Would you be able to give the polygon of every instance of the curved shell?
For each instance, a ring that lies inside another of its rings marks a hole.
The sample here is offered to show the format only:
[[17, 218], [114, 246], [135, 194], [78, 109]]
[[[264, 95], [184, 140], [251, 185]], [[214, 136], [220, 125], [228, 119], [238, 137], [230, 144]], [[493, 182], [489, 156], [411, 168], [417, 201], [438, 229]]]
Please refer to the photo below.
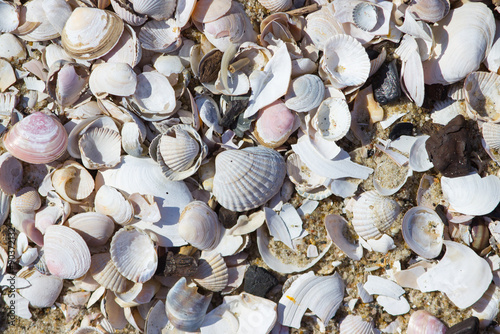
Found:
[[351, 114], [345, 100], [338, 98], [326, 98], [321, 104], [312, 120], [313, 124], [324, 139], [334, 141], [339, 140], [345, 136], [349, 130], [351, 125]]
[[229, 277], [228, 270], [226, 263], [221, 255], [217, 253], [209, 258], [205, 259], [200, 259], [198, 265], [197, 271], [193, 277], [193, 280], [198, 284], [207, 289], [211, 291], [221, 291], [227, 286]]
[[46, 87], [48, 94], [62, 106], [65, 107], [70, 106], [76, 102], [77, 102], [81, 95], [87, 88], [89, 73], [88, 69], [84, 66], [76, 63], [70, 63], [65, 60], [57, 60], [51, 67], [48, 76]]
[[133, 282], [142, 283], [148, 281], [154, 274], [156, 270], [158, 262], [156, 250], [154, 244], [147, 234], [134, 228], [128, 228], [126, 227], [121, 229], [113, 236], [110, 249], [111, 257], [118, 271], [125, 277]]
[[370, 334], [374, 333], [374, 326], [372, 322], [363, 321], [362, 317], [360, 316], [349, 315], [341, 321], [339, 328], [340, 334]]
[[89, 172], [81, 165], [74, 161], [68, 160], [59, 168], [54, 171], [51, 178], [53, 187], [60, 196], [69, 203], [76, 204], [90, 196], [94, 189], [94, 180]]
[[272, 12], [282, 12], [286, 11], [291, 8], [293, 4], [292, 0], [259, 0], [260, 4], [267, 9]]
[[347, 222], [342, 216], [330, 214], [331, 215], [326, 216], [324, 222], [328, 237], [333, 241], [335, 245], [341, 249], [348, 257], [358, 262], [363, 256], [363, 249], [359, 243], [357, 244], [352, 243], [346, 236], [347, 228]]
[[80, 213], [73, 216], [68, 220], [68, 226], [80, 234], [89, 246], [100, 246], [105, 244], [114, 232], [114, 224], [112, 220], [105, 215], [95, 212], [86, 212], [84, 213]]
[[428, 312], [424, 310], [418, 310], [412, 314], [410, 318], [408, 323], [407, 334], [423, 334], [427, 333], [444, 334], [447, 332], [447, 327], [437, 318]]
[[120, 162], [121, 144], [121, 137], [119, 133], [108, 128], [95, 128], [90, 131], [85, 132], [79, 141], [79, 146], [82, 162], [85, 167], [89, 169], [94, 169], [114, 167], [116, 165]]
[[176, 5], [176, 1], [172, 0], [132, 0], [134, 12], [141, 14], [146, 15], [158, 21], [165, 20], [171, 17], [174, 12]]
[[104, 63], [94, 68], [90, 76], [89, 85], [92, 92], [97, 98], [103, 98], [109, 94], [117, 96], [130, 96], [135, 92], [137, 84], [137, 76], [129, 64], [123, 63]]
[[443, 235], [444, 225], [439, 216], [435, 211], [423, 206], [416, 206], [407, 211], [403, 219], [402, 228], [403, 237], [408, 245], [414, 252], [423, 257], [429, 259], [437, 257], [441, 252], [443, 241]]
[[194, 331], [198, 330], [202, 323], [211, 300], [212, 295], [204, 296], [198, 293], [196, 286], [187, 285], [186, 278], [182, 277], [169, 291], [166, 298], [166, 310], [167, 316], [171, 324], [178, 329], [184, 331]]
[[42, 308], [51, 307], [57, 299], [63, 288], [63, 280], [58, 277], [50, 275], [44, 275], [36, 270], [32, 269], [18, 274], [19, 277], [25, 279], [29, 282], [29, 286], [19, 290], [19, 294], [28, 300], [31, 306], [38, 308]]
[[41, 112], [35, 112], [14, 125], [4, 137], [3, 141], [6, 149], [14, 156], [18, 159], [29, 163], [38, 164], [53, 162], [65, 153], [68, 142], [68, 136], [63, 126], [55, 117], [48, 116]]
[[12, 195], [21, 187], [23, 179], [23, 169], [22, 164], [11, 154], [5, 151], [0, 157], [0, 187], [1, 191], [8, 195]]
[[27, 41], [46, 41], [57, 38], [59, 37], [59, 33], [49, 20], [45, 13], [43, 0], [35, 0], [27, 2], [22, 8], [20, 16], [22, 24], [18, 27], [18, 31], [22, 31], [19, 37]]
[[102, 185], [97, 192], [95, 198], [95, 208], [96, 212], [109, 216], [119, 225], [126, 225], [132, 222], [134, 212], [132, 204], [126, 200], [122, 194], [116, 189], [112, 187], [106, 185]]
[[353, 215], [352, 224], [357, 234], [365, 240], [378, 238], [382, 236], [382, 233], [390, 227], [397, 217], [400, 211], [400, 206], [396, 201], [380, 195], [375, 191], [369, 191], [363, 193], [353, 206]]
[[77, 7], [72, 13], [65, 25], [61, 37], [62, 45], [69, 55], [77, 59], [81, 59], [90, 60], [98, 58], [108, 53], [117, 43], [124, 29], [124, 23], [115, 13], [95, 8], [83, 7]]
[[122, 293], [132, 288], [133, 284], [130, 280], [127, 280], [124, 276], [120, 274], [111, 260], [111, 255], [108, 253], [100, 253], [92, 255], [91, 260], [91, 265], [89, 271], [95, 281], [105, 288], [118, 293]]
[[231, 150], [225, 151], [217, 155], [215, 162], [216, 166], [216, 171], [213, 183], [213, 193], [222, 206], [232, 211], [243, 211], [255, 208], [263, 204], [273, 197], [280, 189], [286, 173], [286, 165], [282, 156], [272, 149], [261, 147], [251, 147], [240, 150]]
[[108, 63], [124, 63], [128, 64], [133, 69], [140, 61], [142, 57], [142, 48], [136, 33], [129, 25], [125, 25], [125, 28], [118, 42], [112, 50], [104, 56], [100, 58], [104, 60]]
[[16, 211], [26, 213], [32, 213], [40, 208], [41, 202], [40, 196], [35, 188], [29, 187], [24, 187], [15, 193], [11, 201], [11, 208]]
[[141, 117], [152, 115], [150, 116], [160, 116], [164, 118], [168, 117], [175, 110], [176, 102], [175, 93], [170, 83], [166, 77], [157, 72], [143, 72], [137, 76], [137, 88], [132, 97], [134, 101], [141, 110]]
[[428, 170], [433, 167], [433, 163], [430, 162], [428, 154], [425, 145], [426, 142], [429, 137], [428, 135], [423, 135], [418, 138], [412, 146], [410, 150], [409, 157], [409, 165], [412, 170], [419, 172], [424, 172]]
[[487, 145], [492, 149], [499, 150], [500, 148], [500, 124], [496, 124], [488, 122], [483, 124], [482, 129], [483, 138]]
[[2, 17], [2, 21], [0, 23], [0, 32], [9, 32], [13, 31], [18, 27], [19, 23], [19, 13], [16, 6], [12, 3], [5, 1], [0, 1], [0, 17]]
[[450, 9], [450, 0], [414, 0], [410, 2], [408, 7], [410, 12], [415, 15], [419, 19], [428, 22], [438, 22], [448, 14]]
[[141, 26], [146, 22], [148, 18], [146, 15], [142, 15], [137, 13], [133, 11], [132, 5], [129, 1], [117, 0], [111, 0], [111, 4], [113, 9], [118, 16], [124, 21], [132, 26]]
[[205, 23], [214, 21], [221, 17], [227, 13], [231, 7], [232, 1], [230, 0], [201, 0], [197, 2], [192, 15], [192, 19], [197, 22], [201, 23]]
[[308, 192], [312, 191], [323, 185], [326, 180], [326, 178], [315, 173], [310, 170], [307, 166], [300, 158], [298, 154], [293, 153], [288, 156], [286, 163], [287, 173], [291, 182], [295, 184], [297, 191], [301, 191]]
[[307, 112], [319, 106], [323, 100], [325, 92], [325, 87], [322, 80], [317, 75], [309, 74], [305, 74], [292, 80], [288, 91], [285, 97], [285, 103], [288, 108], [297, 112]]
[[90, 267], [91, 259], [90, 252], [84, 239], [75, 231], [68, 227], [60, 225], [50, 225], [46, 230], [44, 237], [44, 256], [47, 267], [51, 274], [64, 279], [74, 279], [84, 276]]
[[292, 132], [297, 128], [295, 127], [297, 118], [295, 113], [290, 110], [281, 100], [278, 100], [261, 109], [258, 113], [253, 132], [258, 142], [262, 145], [271, 148], [275, 148], [280, 146], [287, 141]]
[[467, 108], [468, 112], [475, 118], [486, 121], [491, 121], [496, 122], [500, 121], [500, 112], [498, 111], [497, 104], [500, 99], [500, 75], [489, 72], [472, 72], [467, 77], [464, 83], [464, 89]]
[[361, 29], [367, 31], [371, 31], [376, 27], [378, 20], [378, 7], [371, 3], [367, 2], [360, 2], [354, 6], [352, 14], [353, 16], [353, 20], [356, 26]]
[[220, 222], [216, 213], [206, 204], [200, 201], [193, 201], [187, 205], [182, 212], [178, 224], [178, 228], [179, 234], [182, 238], [195, 247], [201, 250], [211, 250], [217, 247], [224, 234], [225, 229]]
[[153, 51], [163, 53], [171, 52], [179, 48], [182, 42], [180, 34], [180, 28], [176, 26], [174, 21], [170, 20], [166, 21], [157, 21], [151, 20], [142, 26], [138, 35], [142, 48]]
[[330, 6], [323, 6], [320, 10], [307, 15], [306, 20], [307, 23], [304, 29], [305, 38], [310, 40], [319, 50], [324, 50], [325, 42], [330, 38], [335, 35], [343, 33], [343, 28], [333, 15], [333, 11], [330, 10]]

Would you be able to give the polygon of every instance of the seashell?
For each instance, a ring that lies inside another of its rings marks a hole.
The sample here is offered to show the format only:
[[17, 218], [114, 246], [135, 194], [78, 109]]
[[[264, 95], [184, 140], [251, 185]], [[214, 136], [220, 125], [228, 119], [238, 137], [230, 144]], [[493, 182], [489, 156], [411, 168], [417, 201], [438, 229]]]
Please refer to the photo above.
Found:
[[364, 239], [375, 239], [381, 237], [383, 232], [390, 227], [400, 213], [400, 205], [394, 200], [380, 195], [375, 191], [363, 192], [353, 206], [353, 215], [352, 224], [357, 234]]
[[424, 135], [418, 138], [412, 146], [410, 150], [409, 163], [410, 168], [415, 171], [420, 172], [424, 172], [428, 170], [433, 167], [433, 163], [429, 159], [427, 151], [425, 147], [425, 143], [430, 136]]
[[414, 0], [409, 3], [408, 10], [413, 14], [419, 19], [423, 21], [430, 22], [434, 23], [439, 21], [449, 14], [450, 6], [450, 0]]
[[[46, 15], [44, 8], [44, 0], [36, 0], [26, 3], [21, 9], [21, 13], [20, 18], [25, 22], [18, 27], [19, 37], [24, 40], [29, 41], [47, 41], [53, 39], [58, 38], [59, 34]], [[30, 25], [26, 32], [22, 29], [24, 25]]]
[[159, 333], [164, 328], [168, 325], [168, 319], [166, 315], [165, 306], [164, 302], [161, 300], [156, 300], [153, 304], [149, 310], [145, 320], [144, 333], [148, 334]]
[[56, 44], [50, 44], [43, 50], [42, 55], [43, 55], [42, 60], [45, 65], [50, 69], [54, 63], [60, 60], [63, 60], [73, 64], [74, 60], [74, 59], [68, 55], [64, 49], [60, 46]]
[[79, 147], [80, 149], [82, 162], [85, 167], [89, 169], [94, 169], [114, 167], [116, 165], [120, 162], [121, 144], [122, 139], [119, 133], [108, 128], [94, 128], [93, 130], [85, 132], [85, 134], [79, 139]]
[[285, 96], [285, 103], [287, 107], [297, 112], [307, 112], [316, 108], [320, 105], [324, 98], [325, 88], [323, 82], [318, 76], [311, 74], [306, 74], [293, 79]]
[[160, 74], [164, 75], [168, 79], [172, 86], [174, 86], [178, 83], [179, 77], [185, 69], [184, 64], [183, 66], [181, 57], [173, 55], [162, 55], [157, 58], [154, 62], [154, 67]]
[[102, 185], [97, 192], [95, 198], [95, 208], [96, 212], [109, 216], [118, 224], [123, 226], [128, 224], [132, 222], [134, 212], [132, 204], [126, 200], [122, 194], [116, 189], [112, 187], [106, 185]]
[[141, 157], [145, 149], [143, 143], [146, 137], [146, 128], [144, 124], [141, 119], [134, 115], [135, 116], [133, 121], [124, 123], [122, 127], [121, 133], [122, 147], [125, 152], [130, 155], [138, 157]]
[[54, 63], [50, 69], [46, 85], [46, 89], [49, 95], [63, 107], [70, 106], [79, 100], [81, 94], [87, 89], [89, 73], [88, 69], [85, 66], [74, 63], [70, 63], [64, 60], [59, 60]]
[[176, 103], [175, 93], [167, 78], [157, 72], [143, 72], [137, 76], [137, 88], [132, 97], [133, 101], [142, 112], [138, 115], [143, 118], [160, 117], [159, 120], [168, 117], [175, 111]]
[[5, 33], [14, 31], [18, 27], [19, 23], [19, 14], [17, 6], [12, 3], [5, 1], [0, 1], [0, 17], [2, 17], [2, 20], [0, 24], [0, 32]]
[[369, 294], [373, 295], [375, 294], [393, 298], [396, 299], [403, 295], [405, 292], [403, 288], [393, 281], [377, 276], [372, 275], [368, 275], [367, 280], [363, 287]]
[[43, 11], [47, 19], [56, 31], [57, 31], [58, 35], [62, 33], [64, 26], [66, 22], [69, 18], [71, 16], [72, 10], [71, 6], [64, 0], [43, 0], [42, 7], [43, 7]]
[[214, 21], [218, 19], [224, 15], [231, 9], [232, 1], [228, 0], [202, 0], [197, 2], [192, 15], [192, 20], [201, 23], [205, 23]]
[[148, 18], [146, 15], [142, 15], [137, 13], [133, 10], [132, 5], [130, 1], [122, 0], [111, 0], [111, 4], [116, 14], [124, 21], [132, 26], [141, 26], [146, 22]]
[[88, 326], [84, 326], [77, 329], [73, 334], [104, 334], [104, 332], [99, 329], [95, 327]]
[[186, 331], [197, 331], [203, 322], [204, 318], [212, 297], [212, 294], [205, 296], [197, 293], [197, 287], [195, 286], [187, 285], [186, 278], [182, 277], [169, 291], [166, 298], [166, 311], [168, 319], [173, 326], [179, 330]]
[[225, 230], [220, 222], [216, 213], [206, 204], [200, 201], [194, 201], [186, 205], [179, 218], [178, 227], [179, 235], [185, 240], [193, 246], [201, 250], [212, 250], [216, 248], [224, 235]]
[[367, 80], [370, 69], [370, 60], [363, 46], [354, 38], [348, 35], [342, 34], [338, 34], [327, 40], [324, 47], [324, 55], [321, 60], [320, 65], [327, 74], [332, 85], [336, 88], [340, 89], [349, 86], [356, 86], [361, 85]]
[[111, 260], [111, 255], [108, 253], [100, 253], [92, 255], [91, 260], [91, 264], [89, 272], [92, 276], [99, 284], [105, 288], [118, 293], [122, 293], [132, 288], [133, 282], [127, 280], [124, 276], [120, 274]]
[[119, 132], [116, 122], [113, 118], [106, 116], [99, 116], [81, 120], [70, 132], [68, 138], [68, 153], [76, 159], [81, 159], [81, 154], [78, 143], [81, 136], [86, 132], [90, 131], [95, 128], [108, 128], [116, 132]]
[[261, 109], [258, 113], [253, 132], [258, 142], [265, 147], [274, 148], [278, 147], [287, 141], [292, 132], [297, 128], [295, 126], [298, 119], [296, 115], [291, 111], [286, 106], [281, 100], [278, 100]]
[[484, 141], [488, 146], [490, 148], [494, 150], [499, 150], [500, 148], [500, 124], [496, 124], [489, 122], [487, 122], [482, 125], [482, 132]]
[[9, 62], [5, 61], [7, 60], [0, 59], [0, 92], [4, 92], [5, 91], [12, 85], [17, 81], [17, 79], [13, 69]]
[[407, 334], [419, 334], [428, 333], [445, 334], [448, 328], [437, 318], [428, 312], [424, 310], [419, 310], [411, 314], [409, 321], [407, 330]]
[[326, 178], [318, 175], [310, 170], [303, 162], [300, 158], [296, 153], [293, 153], [287, 157], [287, 173], [291, 182], [292, 182], [296, 185], [296, 189], [307, 192], [310, 192], [314, 190], [323, 185], [326, 180]]
[[324, 221], [328, 237], [333, 241], [335, 245], [341, 249], [348, 257], [358, 262], [363, 256], [363, 248], [359, 243], [355, 244], [350, 241], [346, 235], [348, 231], [347, 222], [344, 218], [338, 215], [329, 214], [331, 215], [326, 216]]
[[360, 2], [354, 6], [352, 13], [353, 17], [352, 19], [357, 27], [363, 30], [368, 31], [372, 31], [376, 26], [378, 22], [378, 17], [377, 6], [368, 2]]
[[204, 95], [200, 95], [195, 98], [196, 105], [198, 109], [201, 119], [205, 125], [209, 127], [213, 127], [216, 133], [222, 134], [223, 130], [222, 126], [220, 125], [221, 119], [221, 113], [218, 104], [209, 96]]
[[92, 92], [97, 98], [105, 98], [109, 94], [117, 96], [129, 96], [135, 93], [137, 82], [137, 76], [129, 64], [123, 63], [115, 63], [104, 63], [94, 68], [90, 76], [89, 85]]
[[115, 13], [95, 8], [83, 7], [78, 7], [72, 13], [65, 25], [61, 37], [62, 45], [68, 54], [74, 58], [79, 59], [90, 60], [98, 58], [108, 53], [117, 43], [124, 29], [124, 23]]
[[168, 129], [166, 133], [161, 136], [159, 142], [158, 147], [157, 158], [164, 173], [168, 180], [173, 181], [182, 180], [196, 173], [202, 161], [206, 156], [208, 152], [208, 148], [199, 135], [193, 128], [187, 125], [178, 124]]
[[423, 257], [429, 259], [436, 258], [440, 253], [442, 248], [444, 224], [439, 216], [435, 211], [423, 206], [416, 206], [407, 211], [403, 219], [402, 226], [403, 237], [408, 245], [414, 252]]
[[142, 48], [136, 33], [129, 25], [125, 25], [124, 30], [118, 42], [113, 49], [104, 56], [100, 58], [104, 60], [108, 63], [124, 63], [128, 64], [132, 69], [140, 62], [142, 55]]
[[114, 224], [112, 220], [105, 215], [95, 212], [86, 212], [84, 213], [80, 213], [73, 216], [68, 220], [68, 226], [81, 235], [86, 242], [88, 246], [99, 246], [104, 245], [114, 232]]
[[54, 171], [51, 178], [52, 182], [52, 185], [57, 193], [66, 201], [73, 204], [77, 204], [90, 196], [94, 189], [94, 181], [90, 173], [81, 165], [74, 161], [68, 160], [59, 168]]
[[171, 19], [166, 21], [149, 21], [141, 27], [138, 36], [141, 45], [144, 49], [162, 53], [168, 53], [174, 51], [179, 48], [182, 42], [180, 34], [180, 28], [176, 26], [175, 21]]
[[137, 193], [132, 193], [128, 198], [128, 200], [132, 205], [134, 212], [135, 217], [144, 221], [151, 222], [155, 222], [160, 221], [161, 217], [158, 205], [154, 200], [154, 196], [150, 195], [141, 195]]
[[338, 98], [326, 98], [320, 105], [315, 115], [312, 120], [313, 125], [321, 135], [325, 139], [333, 141], [339, 140], [345, 136], [349, 130], [351, 125], [351, 114], [345, 100]]
[[38, 308], [42, 308], [51, 307], [57, 299], [63, 288], [63, 280], [59, 277], [48, 275], [44, 275], [33, 269], [18, 273], [18, 277], [26, 279], [29, 283], [28, 287], [19, 290], [19, 294], [28, 300], [31, 306]]
[[401, 74], [402, 80], [404, 83], [405, 93], [417, 106], [421, 107], [423, 103], [425, 91], [424, 82], [424, 76], [421, 57], [419, 53], [419, 46], [415, 38], [409, 35], [405, 35], [399, 47], [394, 52], [399, 55], [402, 61]]
[[473, 71], [477, 70], [492, 46], [496, 28], [494, 18], [492, 12], [484, 4], [472, 2], [450, 11], [450, 13], [435, 25], [432, 28], [436, 45], [432, 57], [423, 63], [425, 84], [433, 84], [438, 83], [446, 85], [454, 83], [461, 80]]
[[134, 282], [143, 283], [149, 280], [154, 274], [156, 270], [158, 261], [155, 247], [152, 241], [146, 233], [134, 228], [125, 228], [119, 230], [112, 238], [110, 249], [111, 258], [117, 269], [124, 277]]
[[11, 204], [11, 208], [16, 211], [24, 213], [32, 213], [40, 208], [41, 202], [40, 196], [35, 188], [29, 187], [24, 187], [15, 193], [12, 199]]
[[500, 98], [500, 75], [488, 72], [473, 72], [466, 76], [466, 79], [464, 83], [464, 88], [467, 110], [472, 115], [471, 117], [486, 121], [498, 122], [500, 119], [500, 114], [497, 110], [495, 102]]
[[274, 196], [280, 189], [286, 173], [285, 162], [282, 156], [272, 149], [261, 147], [251, 147], [246, 149], [225, 151], [217, 155], [215, 162], [216, 166], [216, 171], [213, 183], [213, 193], [222, 206], [232, 211], [243, 211], [258, 207], [266, 202]]
[[204, 288], [215, 292], [222, 291], [227, 285], [229, 276], [228, 272], [228, 268], [224, 259], [220, 254], [215, 254], [210, 257], [206, 259], [200, 259], [198, 264], [198, 268], [193, 278], [195, 282]]
[[363, 321], [361, 316], [348, 315], [340, 322], [339, 331], [340, 334], [370, 334], [374, 333], [374, 326], [372, 322]]
[[130, 2], [132, 2], [134, 11], [137, 13], [149, 16], [153, 19], [159, 21], [165, 20], [170, 18], [174, 12], [176, 6], [176, 2], [171, 0], [166, 1], [156, 0], [134, 0]]
[[[21, 43], [17, 37], [12, 34], [8, 33], [4, 33], [0, 35], [0, 57], [4, 58], [9, 61], [16, 60], [21, 60], [26, 58], [26, 50], [25, 46]], [[1, 10], [2, 3], [0, 3], [0, 12]], [[0, 17], [2, 14], [0, 13]]]
[[52, 275], [65, 279], [73, 279], [81, 277], [87, 272], [90, 267], [91, 261], [90, 252], [84, 239], [75, 231], [68, 227], [59, 225], [52, 225], [47, 228], [44, 237], [44, 255], [47, 267]]
[[484, 328], [490, 325], [496, 318], [499, 311], [499, 292], [498, 287], [494, 284], [490, 284], [489, 288], [488, 288], [484, 294], [472, 307], [472, 316], [478, 318], [480, 323], [480, 327]]
[[21, 187], [23, 179], [23, 168], [21, 163], [9, 153], [5, 151], [0, 157], [0, 188], [2, 192], [8, 195], [12, 195]]
[[18, 159], [29, 163], [36, 164], [48, 163], [54, 161], [60, 157], [65, 153], [68, 141], [68, 137], [66, 131], [62, 125], [56, 118], [46, 115], [41, 112], [35, 112], [14, 125], [4, 136], [4, 143], [5, 147], [12, 155]]
[[197, 1], [193, 0], [179, 0], [181, 1], [177, 1], [177, 4], [174, 16], [175, 18], [176, 25], [182, 29], [185, 28], [189, 21], [194, 11]]
[[288, 10], [292, 7], [293, 3], [291, 0], [259, 0], [259, 3], [264, 7], [271, 12], [284, 12]]
[[318, 50], [324, 50], [325, 42], [331, 37], [335, 35], [344, 33], [342, 26], [333, 16], [334, 12], [332, 4], [329, 6], [323, 6], [317, 11], [306, 16], [306, 25], [304, 28], [304, 38], [310, 40]]

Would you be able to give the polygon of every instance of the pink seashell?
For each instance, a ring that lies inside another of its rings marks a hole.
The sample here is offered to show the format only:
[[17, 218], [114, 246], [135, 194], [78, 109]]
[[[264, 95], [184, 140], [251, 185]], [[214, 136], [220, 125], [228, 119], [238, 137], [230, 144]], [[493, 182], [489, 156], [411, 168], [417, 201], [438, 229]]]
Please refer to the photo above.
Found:
[[63, 126], [56, 118], [46, 115], [41, 112], [36, 112], [15, 124], [4, 137], [4, 144], [7, 150], [15, 157], [20, 160], [30, 163], [37, 164], [48, 163], [54, 161], [63, 155], [66, 150], [68, 139], [67, 134]]
[[275, 148], [283, 144], [294, 130], [295, 126], [296, 114], [286, 107], [284, 103], [279, 99], [268, 106], [259, 110], [257, 119], [255, 125], [254, 134], [260, 144], [271, 148]]
[[447, 331], [447, 327], [437, 318], [428, 312], [424, 310], [420, 310], [413, 313], [410, 318], [406, 334], [443, 334]]

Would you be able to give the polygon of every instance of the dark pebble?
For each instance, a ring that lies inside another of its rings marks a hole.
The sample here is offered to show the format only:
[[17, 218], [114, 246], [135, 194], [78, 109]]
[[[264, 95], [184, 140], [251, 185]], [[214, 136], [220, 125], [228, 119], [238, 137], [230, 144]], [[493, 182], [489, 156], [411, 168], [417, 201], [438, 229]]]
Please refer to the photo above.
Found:
[[414, 127], [412, 123], [406, 122], [402, 122], [394, 125], [394, 126], [390, 132], [389, 137], [390, 140], [395, 140], [402, 136], [402, 135], [411, 136], [413, 135], [413, 129]]
[[476, 317], [471, 317], [459, 323], [458, 323], [451, 327], [446, 331], [446, 334], [479, 334], [479, 319]]
[[378, 71], [373, 75], [372, 85], [375, 99], [379, 104], [384, 105], [398, 100], [401, 94], [400, 80], [396, 66], [395, 60], [389, 63], [384, 63]]
[[253, 265], [247, 269], [245, 274], [244, 281], [244, 291], [251, 294], [261, 297], [264, 297], [268, 291], [278, 284], [278, 281], [270, 272], [263, 268]]
[[219, 219], [224, 227], [225, 229], [229, 229], [233, 227], [237, 222], [239, 215], [238, 213], [227, 209], [223, 207], [220, 207], [218, 214]]
[[240, 115], [245, 111], [249, 101], [247, 96], [243, 96], [243, 98], [228, 97], [227, 106], [226, 110], [219, 124], [225, 128], [235, 129], [237, 125], [237, 121]]
[[445, 126], [426, 141], [426, 149], [430, 159], [436, 169], [442, 173], [445, 177], [454, 177], [465, 176], [471, 171], [470, 158], [471, 150], [469, 138], [469, 131], [467, 127], [467, 123], [462, 115], [458, 115]]
[[182, 254], [174, 254], [169, 251], [166, 255], [165, 260], [165, 264], [163, 274], [165, 276], [180, 276], [189, 277], [194, 275], [198, 269], [198, 265], [196, 259], [190, 256]]

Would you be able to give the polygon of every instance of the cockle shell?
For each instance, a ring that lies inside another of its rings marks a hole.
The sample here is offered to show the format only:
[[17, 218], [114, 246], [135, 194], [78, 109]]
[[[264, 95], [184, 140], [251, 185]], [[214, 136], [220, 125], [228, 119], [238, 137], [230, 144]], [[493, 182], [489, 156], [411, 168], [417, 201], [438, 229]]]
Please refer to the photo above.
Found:
[[47, 267], [52, 275], [65, 279], [75, 279], [81, 277], [87, 272], [90, 267], [91, 261], [90, 252], [84, 239], [75, 231], [69, 227], [58, 225], [52, 225], [47, 228], [44, 237], [44, 255]]
[[375, 190], [362, 193], [356, 202], [353, 207], [353, 215], [352, 224], [357, 234], [365, 240], [381, 237], [383, 232], [389, 228], [398, 216], [400, 211], [400, 206], [396, 201], [380, 195]]
[[94, 180], [91, 175], [83, 166], [72, 160], [68, 160], [59, 168], [55, 170], [51, 177], [52, 185], [58, 194], [65, 200], [70, 203], [75, 204], [79, 203], [83, 200], [90, 196], [94, 189]]
[[316, 75], [310, 74], [306, 74], [296, 78], [291, 81], [289, 89], [285, 97], [285, 103], [287, 107], [297, 112], [306, 112], [318, 107], [324, 99], [325, 87], [321, 79]]
[[207, 289], [211, 291], [221, 291], [227, 286], [229, 277], [228, 268], [224, 259], [220, 254], [215, 254], [210, 257], [206, 259], [200, 259], [198, 265], [198, 269], [193, 278], [196, 283]]
[[13, 31], [18, 27], [19, 23], [19, 14], [17, 6], [12, 3], [5, 1], [0, 1], [0, 17], [2, 17], [2, 20], [0, 24], [0, 32], [9, 32]]
[[109, 216], [118, 224], [123, 226], [131, 223], [133, 218], [134, 212], [132, 204], [125, 199], [123, 195], [116, 189], [112, 187], [106, 185], [102, 185], [97, 192], [95, 198], [95, 208], [96, 212]]
[[496, 150], [500, 150], [500, 124], [496, 124], [488, 122], [483, 124], [482, 129], [483, 138], [487, 145], [492, 149]]
[[182, 42], [180, 34], [180, 28], [177, 27], [174, 20], [158, 21], [151, 20], [141, 27], [138, 37], [141, 43], [141, 45], [144, 49], [162, 53], [166, 53], [171, 52], [179, 48]]
[[272, 12], [284, 12], [291, 8], [293, 4], [291, 0], [259, 0], [259, 3], [267, 9]]
[[363, 29], [361, 30], [369, 31], [373, 30], [376, 26], [378, 22], [378, 7], [370, 2], [360, 2], [354, 6], [352, 13], [353, 17], [352, 19], [358, 28]]
[[142, 25], [146, 22], [148, 18], [146, 15], [142, 15], [135, 12], [132, 7], [132, 3], [128, 1], [124, 0], [111, 0], [111, 4], [116, 14], [124, 21], [132, 26], [138, 26]]
[[80, 213], [73, 216], [68, 220], [68, 226], [80, 234], [89, 246], [99, 246], [105, 244], [114, 232], [114, 224], [112, 220], [105, 215], [95, 212], [87, 212], [83, 213]]
[[423, 21], [432, 22], [438, 22], [448, 14], [450, 9], [450, 0], [414, 0], [410, 2], [408, 7], [410, 12], [414, 14], [417, 18]]
[[158, 21], [165, 20], [171, 17], [174, 12], [176, 5], [176, 1], [170, 0], [162, 1], [164, 0], [134, 0], [130, 2], [132, 2], [134, 11], [140, 14], [146, 15]]
[[108, 128], [94, 128], [94, 129], [85, 133], [79, 140], [79, 147], [80, 149], [82, 162], [85, 167], [89, 169], [94, 169], [114, 167], [116, 165], [120, 162], [121, 144], [121, 137], [119, 133]]
[[363, 321], [362, 317], [360, 316], [349, 315], [341, 321], [339, 328], [340, 334], [370, 334], [374, 333], [374, 326], [372, 322]]
[[416, 206], [407, 211], [403, 219], [402, 226], [403, 237], [410, 248], [419, 255], [425, 258], [430, 259], [437, 257], [440, 253], [442, 248], [444, 224], [439, 216], [435, 211], [423, 206]]
[[186, 205], [180, 216], [178, 226], [179, 234], [182, 238], [195, 247], [201, 250], [211, 250], [217, 247], [224, 234], [225, 230], [220, 222], [216, 213], [206, 204], [200, 201], [194, 201]]
[[286, 173], [286, 165], [282, 156], [272, 149], [261, 147], [252, 147], [239, 150], [231, 150], [225, 151], [217, 155], [215, 162], [216, 166], [216, 171], [213, 183], [213, 193], [221, 205], [227, 209], [234, 211], [243, 211], [258, 207], [266, 202], [274, 196], [280, 189]]
[[90, 60], [98, 58], [108, 53], [117, 43], [124, 29], [124, 23], [115, 13], [95, 8], [81, 7], [77, 7], [72, 13], [65, 25], [61, 37], [61, 41], [64, 48], [69, 55], [77, 59], [81, 59]]
[[11, 154], [5, 151], [0, 157], [0, 187], [1, 191], [8, 195], [12, 195], [21, 187], [23, 178], [23, 169], [22, 164]]
[[35, 188], [29, 187], [24, 187], [15, 193], [12, 199], [11, 204], [12, 210], [18, 211], [24, 213], [32, 213], [40, 208], [41, 202], [40, 196]]
[[54, 117], [48, 116], [41, 112], [35, 112], [14, 125], [4, 137], [3, 141], [6, 149], [14, 156], [20, 160], [30, 163], [37, 164], [48, 163], [54, 161], [63, 155], [66, 150], [68, 139], [66, 131], [60, 122]]
[[497, 109], [496, 104], [500, 97], [500, 75], [489, 72], [471, 72], [466, 78], [464, 84], [464, 88], [467, 110], [471, 115], [471, 117], [486, 121], [498, 122], [500, 119], [500, 114]]
[[166, 310], [167, 316], [171, 324], [176, 328], [183, 331], [195, 331], [199, 329], [205, 317], [206, 311], [211, 301], [212, 295], [204, 296], [198, 293], [196, 286], [187, 285], [186, 278], [182, 277], [168, 292], [166, 300]]
[[130, 96], [135, 92], [137, 84], [137, 76], [129, 64], [123, 63], [104, 63], [94, 68], [90, 76], [89, 85], [92, 92], [97, 98], [103, 98], [109, 94], [117, 96]]
[[351, 114], [345, 100], [338, 98], [326, 98], [320, 105], [315, 115], [311, 121], [313, 125], [321, 135], [324, 138], [331, 141], [335, 141], [344, 137], [350, 129], [351, 123]]
[[92, 276], [99, 284], [107, 289], [120, 293], [122, 293], [132, 288], [133, 284], [130, 280], [128, 280], [122, 275], [118, 271], [112, 261], [109, 253], [100, 253], [92, 255], [91, 260], [91, 264], [89, 272]]
[[305, 39], [311, 41], [318, 50], [324, 50], [325, 44], [328, 39], [337, 34], [343, 34], [343, 28], [333, 15], [334, 12], [332, 3], [331, 5], [322, 6], [319, 10], [308, 15], [306, 18], [307, 23], [304, 29]]
[[292, 132], [296, 129], [295, 124], [296, 126], [297, 117], [280, 99], [261, 109], [258, 113], [254, 128], [254, 134], [260, 144], [267, 147], [274, 148], [281, 146], [289, 137]]
[[25, 279], [29, 282], [29, 286], [19, 290], [19, 294], [28, 300], [31, 306], [38, 308], [42, 308], [51, 307], [57, 299], [63, 287], [63, 280], [57, 276], [51, 275], [44, 275], [34, 269], [19, 272], [18, 276]]

